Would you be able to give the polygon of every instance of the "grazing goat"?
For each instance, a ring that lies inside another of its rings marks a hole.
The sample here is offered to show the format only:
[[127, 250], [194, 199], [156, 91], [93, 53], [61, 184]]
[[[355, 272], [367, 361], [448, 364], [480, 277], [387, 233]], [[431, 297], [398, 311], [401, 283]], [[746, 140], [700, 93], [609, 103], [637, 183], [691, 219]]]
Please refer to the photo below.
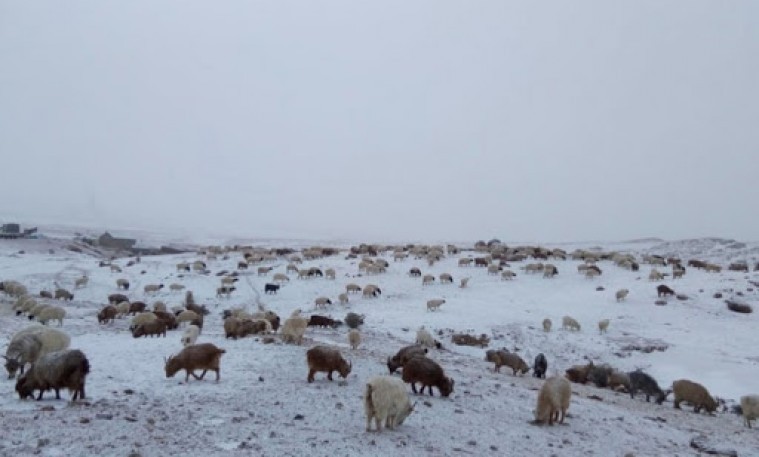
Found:
[[[184, 369], [186, 373], [185, 383], [189, 381], [190, 374], [197, 380], [202, 380], [208, 370], [216, 372], [216, 381], [220, 381], [220, 362], [221, 356], [227, 351], [217, 347], [211, 343], [203, 343], [187, 346], [175, 356], [170, 356], [165, 362], [165, 373], [167, 378], [171, 378], [180, 370]], [[196, 375], [195, 370], [203, 370], [200, 376]]]
[[535, 412], [535, 423], [541, 423], [548, 422], [548, 425], [553, 425], [554, 422], [563, 423], [571, 398], [571, 386], [568, 380], [559, 376], [554, 376], [545, 381], [538, 394], [537, 405]]
[[89, 362], [83, 352], [79, 350], [62, 350], [43, 355], [34, 363], [29, 371], [18, 379], [15, 388], [21, 399], [33, 396], [34, 390], [39, 390], [37, 401], [42, 399], [44, 391], [52, 389], [56, 392], [56, 399], [60, 399], [60, 388], [66, 388], [73, 393], [72, 401], [85, 398], [85, 380], [90, 368]]
[[307, 363], [309, 370], [307, 380], [310, 383], [314, 381], [314, 376], [316, 372], [327, 372], [327, 380], [333, 381], [332, 372], [337, 371], [342, 378], [347, 378], [352, 368], [352, 364], [346, 361], [337, 349], [321, 345], [317, 345], [307, 351]]
[[383, 422], [387, 428], [392, 430], [397, 426], [401, 425], [414, 409], [414, 405], [411, 404], [405, 385], [402, 381], [390, 376], [374, 376], [367, 382], [364, 394], [364, 404], [366, 419], [366, 431], [370, 431], [372, 419], [374, 419], [376, 431], [381, 432]]
[[447, 397], [453, 392], [454, 386], [454, 380], [446, 376], [441, 366], [431, 359], [424, 356], [417, 355], [407, 360], [403, 367], [402, 379], [406, 383], [411, 383], [413, 393], [417, 393], [416, 384], [418, 381], [421, 385], [421, 394], [423, 394], [425, 387], [428, 387], [430, 396], [433, 396], [433, 386], [438, 388], [439, 392], [443, 397]]

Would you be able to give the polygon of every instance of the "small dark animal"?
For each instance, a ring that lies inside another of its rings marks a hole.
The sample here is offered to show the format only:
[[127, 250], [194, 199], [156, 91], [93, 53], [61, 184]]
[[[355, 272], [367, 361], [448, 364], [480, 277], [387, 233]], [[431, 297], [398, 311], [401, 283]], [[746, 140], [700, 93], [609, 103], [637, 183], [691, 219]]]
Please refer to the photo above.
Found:
[[112, 294], [108, 296], [108, 300], [109, 304], [115, 305], [124, 302], [129, 302], [129, 300], [127, 296], [122, 294]]
[[429, 394], [433, 396], [432, 386], [437, 387], [440, 393], [443, 397], [447, 397], [453, 392], [454, 386], [454, 380], [446, 376], [441, 366], [431, 359], [424, 356], [417, 355], [409, 359], [403, 366], [402, 380], [407, 383], [411, 384], [413, 393], [418, 393], [416, 387], [418, 381], [421, 385], [421, 392], [423, 395], [425, 387], [429, 388]]
[[40, 294], [39, 294], [41, 298], [46, 298], [51, 299], [53, 298], [53, 294], [51, 292], [42, 290], [44, 291], [40, 291]]
[[543, 353], [539, 353], [535, 358], [534, 362], [533, 371], [533, 376], [540, 378], [545, 378], [548, 365], [545, 357]]
[[310, 326], [324, 327], [328, 327], [335, 328], [342, 324], [340, 321], [332, 319], [328, 317], [319, 315], [311, 315], [307, 325]]
[[98, 314], [98, 323], [106, 323], [109, 321], [113, 321], [118, 313], [116, 307], [112, 305], [108, 305], [101, 310]]
[[157, 320], [136, 326], [132, 331], [133, 338], [138, 338], [144, 336], [161, 336], [165, 337], [166, 333], [167, 325], [163, 320], [157, 319]]
[[34, 363], [29, 371], [18, 379], [15, 388], [21, 399], [33, 396], [34, 390], [39, 390], [37, 401], [42, 400], [43, 392], [52, 389], [56, 391], [56, 399], [60, 399], [60, 388], [66, 388], [74, 392], [72, 400], [85, 399], [85, 379], [91, 367], [85, 355], [79, 350], [64, 350], [62, 351], [52, 352], [42, 356]]
[[637, 391], [643, 391], [646, 395], [646, 401], [649, 402], [651, 396], [656, 396], [656, 404], [661, 404], [666, 398], [667, 394], [660, 389], [656, 381], [649, 375], [640, 370], [638, 370], [627, 373], [630, 380], [630, 394], [631, 398], [634, 398]]
[[409, 275], [412, 277], [420, 277], [422, 274], [420, 269], [416, 267], [414, 267], [409, 270]]
[[279, 290], [281, 286], [277, 284], [267, 283], [265, 285], [265, 293], [268, 294], [276, 294], [278, 290]]
[[420, 356], [426, 356], [428, 349], [420, 345], [414, 344], [402, 348], [393, 356], [387, 358], [387, 364], [390, 374], [393, 374], [398, 368], [402, 368], [405, 363], [412, 357], [419, 355]]
[[313, 276], [319, 277], [323, 277], [323, 273], [320, 269], [315, 267], [311, 267], [308, 271], [308, 276], [311, 277], [315, 277]]
[[333, 381], [332, 374], [336, 370], [342, 378], [347, 378], [352, 368], [352, 364], [346, 361], [337, 349], [321, 345], [317, 345], [307, 351], [307, 363], [309, 370], [307, 379], [309, 383], [314, 382], [314, 376], [316, 372], [328, 372], [327, 379]]
[[657, 286], [657, 293], [659, 297], [670, 295], [671, 296], [675, 295], [675, 291], [670, 288], [667, 286], [662, 284], [662, 285]]
[[146, 310], [147, 306], [144, 302], [137, 301], [130, 304], [129, 313], [127, 314], [133, 315], [144, 312]]

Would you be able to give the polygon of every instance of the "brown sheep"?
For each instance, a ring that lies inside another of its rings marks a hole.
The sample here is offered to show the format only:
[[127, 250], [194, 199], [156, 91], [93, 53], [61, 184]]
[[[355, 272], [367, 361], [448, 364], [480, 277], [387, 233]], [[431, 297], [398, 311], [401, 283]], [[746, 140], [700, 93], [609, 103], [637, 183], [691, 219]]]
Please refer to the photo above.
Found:
[[500, 372], [500, 367], [504, 365], [509, 366], [513, 371], [513, 375], [516, 376], [518, 372], [522, 374], [529, 372], [530, 368], [523, 359], [516, 354], [505, 350], [488, 350], [486, 353], [486, 361], [495, 363], [495, 372]]
[[662, 284], [662, 285], [657, 286], [657, 293], [659, 297], [670, 295], [675, 295], [675, 291], [667, 286]]
[[167, 312], [161, 311], [154, 311], [153, 313], [156, 315], [157, 319], [165, 323], [167, 330], [173, 330], [178, 328], [178, 323], [175, 315]]
[[394, 356], [387, 358], [387, 364], [390, 374], [393, 374], [398, 368], [402, 368], [405, 363], [412, 357], [417, 355], [422, 356], [426, 355], [429, 349], [417, 344], [402, 347]]
[[687, 380], [681, 379], [673, 382], [672, 389], [674, 393], [674, 408], [680, 409], [680, 403], [684, 401], [694, 406], [694, 412], [699, 413], [702, 408], [711, 413], [717, 409], [718, 403], [709, 393], [707, 389], [701, 384]]
[[144, 302], [136, 301], [137, 302], [130, 303], [129, 312], [128, 314], [133, 315], [144, 312], [147, 308], [147, 306]]
[[404, 382], [411, 384], [413, 392], [417, 394], [416, 385], [418, 381], [421, 385], [421, 392], [423, 395], [425, 387], [429, 387], [429, 395], [434, 396], [432, 386], [437, 387], [440, 393], [443, 397], [447, 397], [453, 392], [454, 384], [454, 380], [446, 376], [441, 366], [431, 359], [424, 356], [413, 356], [403, 366], [402, 378]]
[[[187, 346], [175, 356], [170, 356], [165, 363], [165, 372], [167, 378], [173, 377], [178, 371], [183, 369], [187, 372], [185, 382], [189, 381], [190, 374], [197, 380], [202, 380], [208, 370], [216, 371], [216, 381], [220, 381], [220, 358], [227, 351], [217, 347], [211, 343], [203, 343]], [[195, 370], [203, 369], [203, 371], [200, 376], [195, 375]]]
[[112, 305], [108, 305], [102, 309], [98, 314], [98, 323], [106, 323], [111, 321], [112, 323], [118, 313], [118, 311], [116, 307]]
[[591, 360], [588, 365], [577, 365], [573, 366], [566, 370], [565, 374], [566, 378], [575, 383], [585, 384], [591, 369], [593, 368], [593, 364]]
[[307, 362], [309, 370], [307, 380], [310, 383], [314, 381], [314, 376], [316, 372], [328, 372], [327, 379], [333, 381], [332, 372], [337, 371], [342, 378], [347, 378], [352, 368], [352, 364], [346, 361], [337, 349], [321, 345], [317, 345], [307, 351]]
[[166, 337], [166, 329], [167, 327], [165, 322], [161, 320], [154, 320], [154, 321], [138, 325], [132, 330], [132, 334], [134, 338], [138, 338], [144, 336], [151, 336], [149, 337], [158, 336]]

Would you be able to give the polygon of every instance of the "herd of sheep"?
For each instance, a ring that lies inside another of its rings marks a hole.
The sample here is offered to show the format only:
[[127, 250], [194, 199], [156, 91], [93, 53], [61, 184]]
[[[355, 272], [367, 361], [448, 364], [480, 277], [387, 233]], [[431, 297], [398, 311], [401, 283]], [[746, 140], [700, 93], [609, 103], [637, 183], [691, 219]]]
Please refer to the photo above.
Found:
[[[4, 356], [6, 369], [11, 380], [19, 373], [15, 389], [21, 399], [37, 394], [38, 401], [45, 391], [67, 389], [73, 393], [72, 400], [85, 399], [85, 380], [91, 368], [83, 351], [69, 348], [72, 339], [61, 330], [67, 313], [61, 302], [74, 300], [74, 295], [64, 288], [33, 294], [17, 280], [0, 281], [0, 289], [17, 314], [37, 322], [13, 335]], [[185, 348], [165, 361], [165, 376], [170, 377], [184, 369], [186, 382], [192, 377], [201, 381], [209, 370], [219, 382], [221, 359], [227, 351], [211, 343], [198, 343], [208, 312], [207, 307], [196, 304], [192, 292], [186, 292], [183, 306], [170, 309], [161, 301], [155, 302], [151, 310], [145, 302], [128, 298], [130, 283], [125, 277], [114, 280], [117, 293], [110, 294], [95, 317], [103, 326], [131, 314], [130, 331], [133, 337], [166, 337], [167, 333], [184, 326], [180, 340]], [[443, 346], [423, 327], [417, 331], [415, 344], [404, 347], [386, 360], [389, 374], [366, 379], [363, 398], [367, 432], [373, 421], [377, 430], [399, 426], [414, 410], [406, 385], [416, 394], [433, 393], [433, 387], [445, 398], [454, 391], [455, 382], [429, 352]], [[671, 389], [662, 390], [651, 376], [639, 370], [626, 373], [592, 362], [571, 367], [564, 374], [547, 377], [538, 392], [534, 423], [563, 423], [571, 401], [571, 382], [593, 384], [627, 392], [632, 398], [640, 391], [660, 405], [670, 394], [674, 394], [674, 407], [679, 408], [682, 401], [691, 404], [695, 411], [716, 412], [719, 403], [702, 384], [684, 379], [673, 382]], [[637, 271], [641, 263], [672, 267], [671, 278], [681, 278], [687, 271], [679, 259], [648, 255], [638, 259], [629, 254], [577, 250], [571, 254], [559, 249], [532, 247], [511, 248], [497, 244], [478, 243], [475, 247], [477, 255], [460, 257], [457, 263], [460, 269], [482, 268], [490, 275], [499, 275], [503, 281], [514, 281], [518, 276], [509, 266], [530, 259], [579, 260], [578, 272], [589, 279], [603, 275], [599, 262], [608, 260], [621, 268]], [[259, 311], [251, 313], [242, 308], [227, 309], [223, 316], [223, 335], [234, 340], [259, 334], [270, 342], [301, 345], [309, 327], [336, 328], [341, 325], [348, 325], [347, 340], [353, 351], [361, 344], [360, 327], [366, 317], [350, 312], [342, 322], [316, 314], [306, 317], [298, 307], [282, 322], [276, 313], [259, 306]], [[274, 272], [271, 266], [258, 266], [257, 275], [272, 278], [264, 287], [265, 294], [276, 294], [284, 284], [290, 283], [290, 272], [300, 280], [320, 278], [336, 281], [335, 269], [299, 268], [301, 262], [344, 253], [336, 249], [314, 247], [302, 251], [212, 247], [202, 252], [206, 259], [229, 258], [237, 252], [243, 257], [235, 260], [237, 272], [223, 272], [216, 294], [220, 298], [228, 298], [234, 293], [241, 273], [252, 265], [286, 258], [289, 262], [284, 272]], [[381, 255], [387, 253], [398, 263], [412, 257], [431, 266], [448, 256], [460, 255], [461, 249], [455, 246], [390, 246], [361, 245], [349, 248], [346, 258], [358, 261], [356, 276], [371, 276], [379, 281], [391, 266]], [[331, 382], [333, 371], [346, 379], [354, 366], [335, 346], [315, 345], [305, 351], [307, 382], [314, 382], [316, 373], [323, 372]], [[514, 377], [532, 371], [535, 377], [545, 379], [549, 362], [543, 353], [538, 354], [531, 366], [516, 353], [503, 349], [485, 350], [485, 360], [495, 364], [494, 372], [507, 365]], [[361, 285], [350, 283], [336, 293], [336, 302], [326, 295], [314, 299], [314, 308], [325, 310], [337, 303], [349, 305], [351, 295], [361, 293], [365, 299], [381, 298], [382, 290], [378, 284]], [[759, 415], [759, 395], [747, 395], [740, 398], [741, 410], [747, 426]], [[527, 263], [520, 268], [527, 274], [540, 274], [548, 280], [561, 273], [555, 263]], [[176, 268], [181, 277], [192, 271], [208, 275], [206, 261], [178, 262]], [[435, 283], [436, 277], [414, 266], [407, 272], [411, 278], [420, 278], [424, 288]], [[686, 265], [710, 272], [720, 272], [720, 266], [693, 259]], [[582, 326], [575, 318], [567, 315], [562, 317], [562, 329], [579, 332]], [[143, 287], [144, 296], [156, 295], [164, 289], [164, 283], [151, 283]], [[427, 300], [426, 311], [438, 312], [447, 300], [439, 298]], [[655, 288], [660, 298], [676, 294], [663, 283]], [[443, 272], [436, 278], [439, 284], [453, 284], [454, 275]], [[613, 294], [617, 302], [625, 301], [630, 291], [621, 288]], [[661, 281], [665, 274], [653, 267], [648, 277], [652, 281]], [[88, 276], [74, 280], [74, 289], [87, 288]], [[602, 333], [609, 329], [610, 319], [598, 321], [598, 330]], [[186, 284], [173, 283], [167, 288], [173, 292], [185, 290]], [[100, 262], [116, 274], [124, 271], [113, 263]], [[547, 317], [541, 324], [545, 332], [551, 332], [553, 322]], [[461, 278], [460, 288], [466, 288], [472, 273]], [[401, 369], [400, 380], [392, 374]], [[49, 327], [50, 322], [56, 322], [59, 328]], [[744, 271], [732, 264], [730, 270]]]

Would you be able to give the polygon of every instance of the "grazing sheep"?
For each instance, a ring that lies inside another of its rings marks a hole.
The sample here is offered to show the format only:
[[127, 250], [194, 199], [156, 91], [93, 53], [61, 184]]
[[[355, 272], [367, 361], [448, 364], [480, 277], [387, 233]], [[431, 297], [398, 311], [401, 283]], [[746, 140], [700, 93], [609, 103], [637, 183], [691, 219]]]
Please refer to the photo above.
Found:
[[175, 315], [171, 313], [163, 311], [154, 311], [153, 313], [156, 315], [157, 319], [165, 323], [167, 330], [172, 330], [178, 328], [178, 324]]
[[161, 336], [165, 337], [167, 328], [166, 324], [163, 320], [159, 320], [156, 315], [155, 320], [137, 325], [132, 329], [132, 336], [135, 338], [146, 336], [150, 336], [151, 338], [154, 336]]
[[[171, 356], [166, 360], [165, 367], [166, 378], [173, 377], [178, 371], [183, 369], [187, 372], [185, 382], [189, 381], [190, 374], [197, 380], [202, 380], [208, 370], [216, 372], [216, 381], [220, 381], [220, 360], [222, 355], [226, 352], [225, 349], [219, 348], [211, 343], [204, 343], [187, 346], [175, 356]], [[195, 375], [195, 370], [203, 369], [201, 376]]]
[[348, 312], [344, 320], [345, 324], [352, 329], [356, 329], [364, 323], [364, 315], [360, 315], [352, 312]]
[[129, 314], [135, 315], [138, 313], [144, 312], [147, 308], [147, 305], [143, 302], [138, 301], [131, 303], [129, 306]]
[[510, 270], [504, 270], [501, 274], [501, 279], [504, 280], [512, 280], [515, 276], [516, 278], [516, 273]]
[[608, 379], [611, 373], [614, 371], [610, 365], [607, 364], [595, 365], [589, 370], [587, 380], [593, 383], [596, 387], [603, 388], [607, 387]]
[[374, 298], [380, 295], [381, 295], [381, 291], [379, 287], [375, 285], [371, 284], [370, 284], [366, 286], [365, 286], [362, 293], [364, 298]]
[[471, 265], [473, 261], [473, 259], [471, 258], [460, 258], [458, 261], [458, 266], [461, 267], [467, 267]]
[[32, 307], [32, 308], [28, 310], [28, 314], [27, 315], [29, 320], [32, 320], [36, 318], [42, 311], [50, 306], [46, 304], [42, 303], [41, 304], [37, 304]]
[[441, 366], [436, 362], [424, 356], [417, 355], [407, 360], [403, 367], [402, 378], [405, 383], [410, 383], [415, 394], [417, 393], [416, 386], [417, 381], [421, 384], [421, 394], [423, 394], [425, 387], [428, 387], [430, 396], [434, 396], [432, 386], [437, 387], [440, 393], [443, 397], [447, 397], [453, 392], [454, 386], [454, 380], [446, 376]]
[[394, 356], [387, 358], [387, 366], [391, 375], [399, 368], [402, 368], [405, 363], [412, 357], [417, 356], [425, 356], [429, 349], [417, 344], [402, 347]]
[[352, 364], [348, 362], [343, 358], [338, 349], [321, 345], [317, 345], [308, 350], [306, 354], [307, 358], [307, 363], [309, 370], [307, 380], [310, 383], [314, 381], [314, 376], [316, 372], [327, 372], [327, 380], [333, 381], [332, 372], [336, 370], [343, 379], [347, 378], [352, 368]]
[[564, 316], [562, 319], [562, 328], [565, 329], [576, 331], [580, 331], [581, 327], [579, 323], [573, 318], [569, 316]]
[[123, 302], [129, 302], [129, 300], [127, 296], [122, 294], [112, 294], [108, 296], [108, 300], [109, 304], [116, 305]]
[[58, 351], [68, 348], [70, 343], [70, 337], [62, 331], [57, 330], [38, 325], [34, 325], [16, 332], [12, 338], [6, 351], [5, 360], [5, 367], [8, 372], [8, 379], [14, 379], [17, 370], [23, 375], [25, 366], [28, 363], [34, 364], [39, 357], [50, 352]]
[[301, 345], [305, 331], [308, 325], [308, 320], [299, 316], [293, 316], [285, 320], [282, 329], [281, 335], [283, 342]]
[[552, 278], [556, 275], [558, 274], [558, 270], [556, 266], [551, 264], [545, 264], [543, 270], [543, 277], [546, 278]]
[[43, 298], [53, 299], [53, 293], [45, 290], [41, 290], [39, 294], [40, 297]]
[[409, 271], [409, 276], [414, 277], [421, 277], [422, 274], [420, 269], [417, 267], [412, 267]]
[[343, 324], [341, 322], [325, 316], [317, 315], [311, 315], [308, 322], [308, 326], [328, 327], [335, 328]]
[[627, 393], [631, 390], [631, 383], [629, 375], [626, 373], [614, 370], [612, 370], [608, 375], [606, 383], [609, 388], [613, 390], [617, 390], [622, 386]]
[[351, 284], [346, 285], [346, 293], [350, 294], [351, 293], [360, 293], [362, 290], [362, 288], [356, 284], [351, 283]]
[[265, 267], [261, 266], [263, 267], [258, 267], [257, 272], [258, 276], [264, 276], [268, 274], [268, 273], [272, 271], [273, 267]]
[[118, 265], [112, 264], [110, 266], [109, 264], [110, 271], [113, 273], [121, 273], [122, 271], [122, 270]]
[[24, 285], [17, 281], [10, 280], [0, 282], [0, 291], [4, 292], [8, 295], [12, 297], [19, 297], [28, 294], [28, 290]]
[[88, 278], [85, 274], [81, 277], [76, 279], [75, 282], [75, 289], [82, 288], [86, 287], [88, 283]]
[[85, 398], [85, 380], [90, 368], [89, 362], [83, 352], [79, 350], [61, 350], [42, 355], [32, 366], [28, 373], [21, 376], [17, 381], [15, 389], [22, 400], [33, 395], [34, 390], [39, 390], [37, 401], [42, 399], [44, 391], [52, 389], [56, 392], [56, 399], [60, 399], [60, 388], [66, 388], [73, 393], [72, 401]]
[[716, 410], [718, 403], [709, 393], [707, 389], [701, 384], [687, 380], [681, 379], [673, 382], [672, 389], [674, 396], [674, 408], [680, 409], [680, 403], [684, 401], [694, 406], [694, 412], [699, 413], [703, 407], [708, 413], [712, 413]]
[[521, 268], [524, 269], [526, 273], [535, 273], [542, 272], [544, 268], [544, 264], [542, 263], [530, 263], [532, 264], [528, 264], [525, 266]]
[[265, 319], [242, 319], [237, 329], [237, 337], [243, 338], [249, 335], [262, 334], [270, 334], [273, 330], [270, 322]]
[[156, 314], [152, 312], [142, 312], [135, 315], [132, 319], [129, 329], [133, 330], [138, 326], [152, 322], [158, 319]]
[[454, 281], [452, 275], [448, 273], [441, 273], [439, 276], [439, 280], [440, 284], [451, 283]]
[[435, 277], [432, 275], [425, 275], [423, 278], [422, 284], [423, 286], [426, 285], [433, 284], [435, 280]]
[[539, 353], [535, 358], [533, 368], [533, 376], [539, 378], [545, 378], [548, 366], [547, 360], [543, 353]]
[[495, 362], [495, 372], [500, 372], [500, 367], [504, 365], [509, 366], [513, 371], [513, 375], [515, 376], [519, 373], [524, 374], [529, 372], [529, 367], [523, 359], [516, 354], [505, 350], [488, 350], [486, 353], [486, 361]]
[[375, 376], [368, 380], [364, 394], [364, 404], [366, 419], [366, 432], [370, 431], [372, 419], [374, 419], [376, 431], [381, 432], [383, 422], [387, 428], [392, 430], [403, 423], [406, 418], [413, 412], [414, 407], [411, 403], [403, 381], [389, 376]]
[[502, 268], [498, 265], [492, 264], [494, 265], [490, 265], [487, 267], [487, 271], [489, 275], [498, 275]]
[[670, 296], [675, 295], [675, 291], [673, 290], [667, 286], [662, 284], [662, 285], [657, 286], [657, 291], [658, 297], [660, 297], [670, 295]]
[[231, 293], [236, 290], [236, 288], [231, 286], [223, 286], [216, 289], [216, 296], [219, 297], [226, 296], [226, 298], [230, 298], [231, 297]]
[[143, 289], [146, 294], [151, 293], [156, 293], [160, 291], [164, 286], [163, 284], [146, 284]]
[[130, 286], [130, 284], [128, 280], [123, 278], [120, 278], [116, 280], [116, 284], [118, 289], [128, 290]]
[[98, 322], [102, 324], [102, 323], [106, 323], [110, 321], [113, 322], [118, 313], [118, 311], [116, 307], [112, 305], [108, 305], [102, 309], [98, 314]]
[[424, 327], [420, 327], [417, 332], [416, 339], [416, 344], [420, 345], [424, 347], [433, 348], [438, 346], [439, 344], [432, 336]]
[[181, 325], [182, 323], [187, 322], [192, 323], [200, 320], [200, 315], [194, 311], [188, 310], [183, 310], [176, 315], [177, 323]]
[[460, 283], [459, 287], [462, 288], [462, 289], [467, 287], [468, 285], [468, 281], [471, 279], [468, 277], [460, 279]]
[[332, 279], [332, 280], [336, 279], [336, 273], [335, 269], [331, 268], [329, 268], [325, 270], [324, 274], [326, 279]]
[[71, 301], [74, 297], [75, 296], [65, 289], [61, 288], [56, 289], [56, 290], [54, 294], [54, 297], [57, 301], [58, 299]]
[[348, 334], [348, 339], [352, 349], [355, 350], [357, 349], [361, 341], [361, 337], [360, 332], [356, 329], [351, 329]]
[[38, 321], [44, 325], [46, 325], [49, 321], [54, 320], [58, 321], [59, 326], [62, 326], [63, 320], [66, 315], [66, 311], [62, 307], [56, 306], [49, 306], [41, 310], [37, 316]]
[[427, 301], [427, 310], [430, 311], [435, 311], [439, 310], [440, 306], [445, 303], [446, 303], [446, 300], [442, 299], [433, 299]]
[[[116, 306], [117, 313], [117, 317], [124, 317], [129, 314], [129, 312], [131, 305], [130, 303], [125, 301], [118, 304]], [[112, 306], [114, 305], [110, 305], [108, 306]]]
[[606, 332], [610, 323], [610, 319], [603, 319], [598, 322], [598, 327], [601, 334]]
[[185, 330], [181, 338], [181, 342], [183, 346], [187, 347], [187, 346], [195, 344], [197, 340], [200, 330], [197, 325], [189, 325]]
[[273, 275], [272, 280], [277, 283], [283, 283], [288, 282], [290, 281], [289, 277], [285, 274], [279, 273], [277, 273]]
[[542, 322], [542, 325], [545, 332], [550, 332], [552, 326], [552, 322], [549, 318], [545, 318]]
[[224, 286], [230, 286], [234, 284], [235, 282], [239, 281], [239, 278], [232, 276], [226, 276], [221, 279], [221, 285]]
[[664, 275], [655, 268], [653, 268], [650, 273], [648, 277], [649, 281], [660, 281], [664, 279]]
[[331, 300], [329, 298], [322, 296], [315, 298], [315, 306], [317, 309], [320, 308], [326, 308], [327, 306], [332, 304]]
[[553, 376], [545, 381], [539, 392], [537, 400], [537, 406], [535, 412], [535, 423], [541, 423], [548, 422], [548, 425], [552, 425], [556, 421], [561, 424], [564, 420], [571, 398], [571, 386], [568, 380], [560, 376]]
[[620, 289], [615, 293], [616, 301], [619, 302], [624, 301], [629, 293], [629, 289]]
[[176, 266], [177, 271], [181, 271], [190, 272], [191, 268], [189, 263], [185, 262], [180, 262], [182, 263], [177, 263]]
[[349, 303], [349, 298], [347, 293], [340, 293], [338, 296], [339, 303], [342, 305], [345, 305]]
[[177, 292], [182, 290], [186, 287], [184, 285], [177, 283], [173, 283], [171, 284], [170, 284], [169, 288], [171, 292]]
[[264, 290], [265, 294], [276, 294], [280, 288], [281, 286], [278, 284], [266, 283], [265, 286]]
[[747, 395], [740, 398], [741, 411], [743, 416], [745, 420], [745, 425], [749, 428], [751, 428], [751, 420], [755, 421], [759, 415], [759, 395]]
[[570, 382], [576, 383], [583, 384], [587, 382], [588, 376], [594, 365], [593, 365], [592, 361], [586, 365], [576, 365], [571, 367], [565, 371], [565, 376]]
[[651, 396], [656, 396], [655, 402], [660, 405], [666, 398], [667, 394], [660, 389], [656, 381], [649, 375], [640, 370], [638, 370], [627, 373], [630, 384], [629, 390], [631, 398], [634, 398], [637, 391], [641, 391], [645, 393], [647, 402], [649, 402]]

